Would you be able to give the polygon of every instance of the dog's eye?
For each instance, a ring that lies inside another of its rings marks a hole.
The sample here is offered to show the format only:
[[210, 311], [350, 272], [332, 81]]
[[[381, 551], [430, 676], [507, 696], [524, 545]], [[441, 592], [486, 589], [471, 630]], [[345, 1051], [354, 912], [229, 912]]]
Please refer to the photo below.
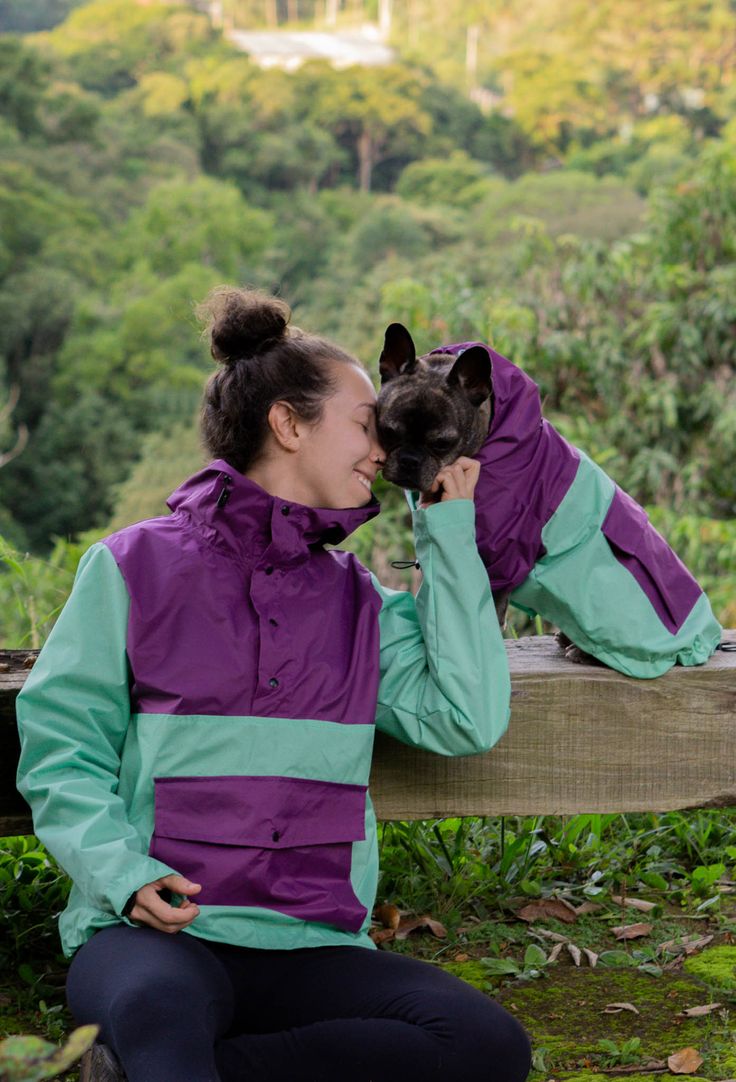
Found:
[[452, 447], [455, 441], [448, 439], [437, 439], [432, 442], [432, 449], [438, 454], [443, 454]]

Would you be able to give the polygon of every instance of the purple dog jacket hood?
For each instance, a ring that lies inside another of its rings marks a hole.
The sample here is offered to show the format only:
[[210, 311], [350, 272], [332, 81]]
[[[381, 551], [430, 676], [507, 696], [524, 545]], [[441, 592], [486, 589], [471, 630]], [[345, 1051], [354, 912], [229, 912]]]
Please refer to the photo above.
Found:
[[471, 346], [480, 345], [488, 351], [493, 364], [494, 414], [488, 437], [475, 457], [483, 465], [475, 493], [478, 550], [488, 571], [493, 591], [511, 590], [522, 582], [543, 552], [542, 530], [570, 487], [578, 469], [579, 457], [575, 449], [543, 418], [537, 384], [517, 366], [483, 343], [470, 342], [441, 347], [431, 352], [458, 355]]
[[374, 721], [379, 651], [377, 613], [381, 605], [368, 573], [350, 553], [325, 551], [325, 543], [337, 543], [380, 510], [375, 500], [364, 507], [344, 510], [316, 509], [276, 498], [219, 459], [186, 481], [168, 500], [173, 515], [132, 525], [106, 540], [127, 584], [131, 600], [127, 645], [134, 678], [131, 694], [133, 710], [142, 713], [272, 716], [370, 724]]

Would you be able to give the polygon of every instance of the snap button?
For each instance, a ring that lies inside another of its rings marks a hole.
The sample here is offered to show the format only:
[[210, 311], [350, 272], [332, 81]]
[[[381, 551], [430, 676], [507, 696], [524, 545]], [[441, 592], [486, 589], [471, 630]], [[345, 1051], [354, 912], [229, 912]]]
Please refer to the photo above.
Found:
[[290, 514], [290, 508], [286, 505], [282, 505], [280, 509], [282, 515], [287, 516]]
[[269, 686], [272, 688], [276, 688], [279, 686], [279, 682], [277, 678], [273, 677], [269, 680]]
[[271, 626], [276, 627], [280, 626], [279, 625], [277, 620], [273, 618], [269, 618], [269, 622]]
[[266, 575], [270, 575], [272, 574], [274, 570], [273, 566], [270, 565], [265, 568], [265, 573]]
[[274, 842], [278, 842], [280, 838], [280, 834], [279, 831], [274, 831], [272, 834], [272, 841]]

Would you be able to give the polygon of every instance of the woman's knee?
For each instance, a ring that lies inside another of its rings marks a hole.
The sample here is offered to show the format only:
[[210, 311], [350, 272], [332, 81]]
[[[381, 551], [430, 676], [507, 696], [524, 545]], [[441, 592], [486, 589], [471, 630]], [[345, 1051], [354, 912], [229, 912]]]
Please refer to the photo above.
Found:
[[445, 997], [444, 1004], [447, 1032], [451, 1034], [452, 1051], [451, 1056], [454, 1062], [453, 1077], [462, 1078], [464, 1082], [524, 1082], [531, 1068], [531, 1050], [529, 1038], [518, 1020], [496, 1002], [481, 992], [467, 985], [457, 995]]
[[188, 1015], [216, 1019], [216, 1029], [226, 1029], [232, 1012], [232, 991], [228, 976], [218, 959], [202, 944], [190, 936], [172, 936], [150, 929], [119, 925], [99, 931], [76, 955], [71, 965], [67, 982], [67, 997], [71, 1011], [78, 1022], [98, 1022], [105, 1032], [111, 1028], [141, 1026], [146, 1029], [153, 1018], [162, 1023], [165, 1016], [174, 1015], [180, 1019]]

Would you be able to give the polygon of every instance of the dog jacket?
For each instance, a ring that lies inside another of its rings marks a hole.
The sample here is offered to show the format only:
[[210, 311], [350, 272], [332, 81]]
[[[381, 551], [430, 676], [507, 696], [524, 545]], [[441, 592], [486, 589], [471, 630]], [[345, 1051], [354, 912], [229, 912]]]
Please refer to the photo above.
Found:
[[[698, 665], [708, 660], [720, 642], [721, 629], [699, 584], [652, 525], [645, 511], [582, 451], [570, 444], [543, 416], [538, 386], [523, 370], [486, 345], [493, 367], [494, 413], [488, 436], [475, 457], [482, 465], [475, 496], [477, 543], [494, 591], [511, 590], [510, 602], [557, 625], [576, 645], [625, 674], [642, 678], [659, 676], [675, 664]], [[459, 355], [474, 342], [442, 346], [432, 352]]]

